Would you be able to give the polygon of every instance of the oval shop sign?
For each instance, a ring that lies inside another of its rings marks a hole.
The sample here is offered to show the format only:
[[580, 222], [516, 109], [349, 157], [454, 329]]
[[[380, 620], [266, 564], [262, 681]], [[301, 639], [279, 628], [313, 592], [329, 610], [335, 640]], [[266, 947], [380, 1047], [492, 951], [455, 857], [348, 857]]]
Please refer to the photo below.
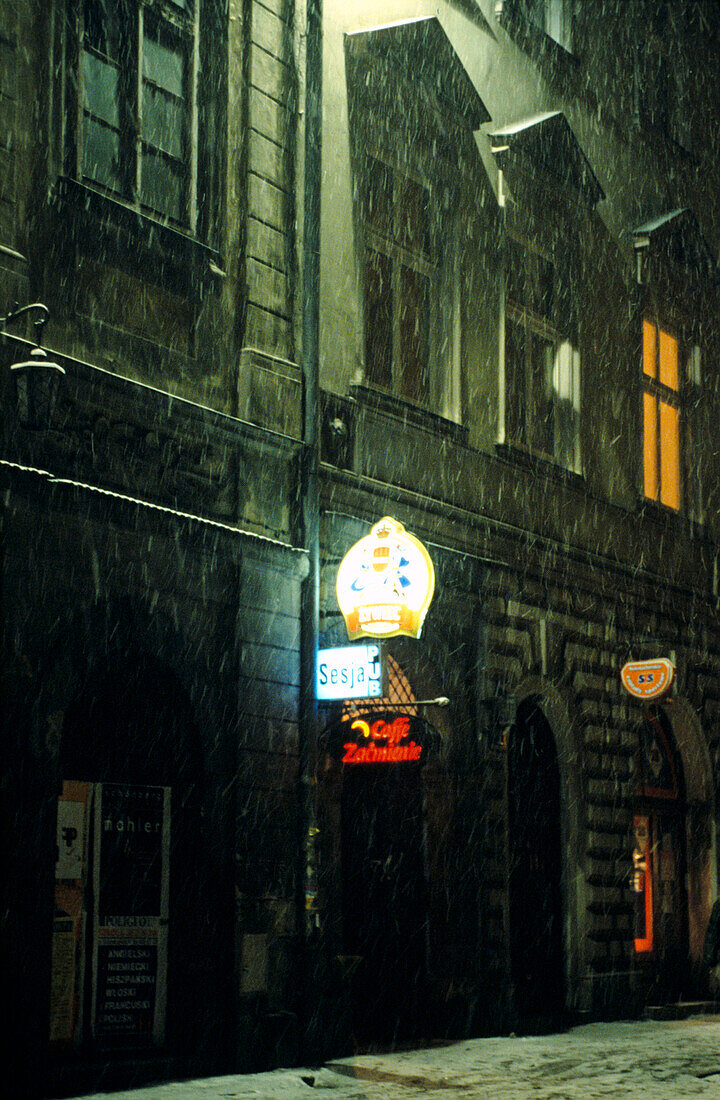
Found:
[[627, 692], [634, 697], [643, 700], [658, 699], [667, 693], [672, 685], [674, 679], [675, 671], [673, 664], [665, 657], [652, 660], [625, 663], [621, 671], [621, 677], [622, 683]]

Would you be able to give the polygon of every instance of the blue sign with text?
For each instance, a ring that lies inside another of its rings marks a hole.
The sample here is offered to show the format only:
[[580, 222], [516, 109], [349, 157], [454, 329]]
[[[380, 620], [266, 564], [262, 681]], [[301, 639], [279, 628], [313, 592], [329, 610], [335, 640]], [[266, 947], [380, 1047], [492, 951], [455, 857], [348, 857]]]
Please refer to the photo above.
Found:
[[383, 670], [380, 647], [376, 644], [368, 644], [322, 649], [318, 650], [317, 677], [317, 700], [327, 700], [382, 698], [383, 694]]

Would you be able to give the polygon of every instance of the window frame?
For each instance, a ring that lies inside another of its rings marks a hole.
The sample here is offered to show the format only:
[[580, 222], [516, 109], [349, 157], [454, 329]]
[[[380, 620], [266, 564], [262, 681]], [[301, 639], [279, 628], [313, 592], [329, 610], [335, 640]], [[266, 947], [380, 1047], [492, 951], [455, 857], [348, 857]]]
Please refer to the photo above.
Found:
[[[690, 83], [678, 52], [687, 45], [688, 29], [682, 11], [663, 1], [651, 0], [651, 5], [644, 13], [642, 32], [638, 29], [638, 39], [634, 51], [634, 107], [636, 124], [643, 131], [660, 135], [687, 153], [692, 153], [692, 120], [693, 116]], [[684, 40], [679, 47], [678, 40]]]
[[[360, 235], [360, 280], [363, 326], [363, 383], [368, 389], [409, 404], [423, 412], [437, 414], [458, 424], [461, 420], [459, 371], [460, 363], [460, 301], [453, 258], [455, 253], [455, 235], [450, 184], [443, 173], [430, 171], [420, 149], [415, 148], [414, 155], [402, 159], [371, 140], [365, 132], [365, 140], [356, 155], [357, 207]], [[408, 392], [403, 384], [401, 296], [398, 292], [403, 267], [427, 280], [427, 344], [424, 383], [421, 394]], [[369, 258], [372, 253], [388, 258], [392, 267], [392, 354], [389, 377], [384, 380], [373, 377], [368, 355], [369, 331]], [[423, 189], [427, 194], [425, 247], [419, 248], [402, 241], [402, 209], [397, 203], [398, 193], [409, 184]], [[393, 207], [389, 226], [383, 231], [368, 215], [368, 165], [371, 161], [380, 164], [392, 177]], [[440, 312], [437, 302], [442, 297], [448, 308]], [[444, 257], [440, 254], [439, 243], [446, 245]]]
[[[640, 368], [641, 392], [642, 500], [677, 515], [686, 514], [699, 522], [703, 522], [702, 472], [697, 470], [697, 483], [691, 487], [688, 466], [698, 428], [690, 406], [690, 398], [701, 394], [702, 348], [687, 323], [683, 323], [672, 311], [644, 308], [641, 320], [641, 357]], [[677, 505], [663, 498], [663, 455], [662, 404], [674, 410], [677, 416]], [[677, 342], [677, 387], [661, 380], [661, 334]], [[648, 441], [655, 451], [652, 478], [655, 483], [655, 494], [648, 492]], [[647, 371], [646, 332], [652, 328], [654, 373]], [[649, 440], [647, 413], [649, 397], [653, 404], [654, 422]]]
[[[502, 327], [500, 406], [500, 440], [505, 444], [552, 463], [561, 469], [582, 475], [581, 424], [581, 359], [578, 334], [575, 281], [570, 263], [564, 276], [555, 261], [552, 250], [514, 230], [506, 233], [503, 279], [504, 314]], [[553, 272], [553, 288], [550, 303], [545, 313], [532, 302], [532, 288], [541, 282], [534, 278], [530, 268], [546, 263]], [[561, 449], [561, 390], [559, 373], [565, 371], [564, 388], [569, 387], [572, 438], [564, 455]], [[546, 363], [544, 385], [546, 389], [544, 400], [536, 396], [537, 364], [534, 360], [533, 344], [540, 340], [552, 349], [552, 364]], [[523, 367], [520, 382], [512, 378], [509, 351], [509, 334], [512, 327], [521, 334]], [[511, 273], [509, 263], [513, 250], [521, 250], [523, 265], [521, 301], [511, 293], [511, 278], [517, 284], [517, 276]], [[573, 316], [565, 332], [557, 317], [557, 295], [570, 296]], [[543, 428], [536, 417], [542, 403], [549, 403], [549, 411], [543, 419], [552, 418], [552, 447], [547, 447], [540, 434]], [[514, 424], [511, 404], [514, 395], [522, 404], [519, 421]], [[560, 358], [561, 349], [568, 349], [563, 353], [564, 368]]]
[[[118, 63], [118, 106], [119, 186], [115, 187], [98, 179], [86, 170], [84, 158], [85, 119], [95, 114], [85, 103], [85, 54], [97, 55], [97, 50], [85, 41], [85, 22], [86, 0], [73, 0], [75, 23], [75, 54], [69, 79], [76, 84], [73, 94], [75, 103], [74, 125], [65, 117], [65, 156], [69, 173], [84, 186], [88, 186], [151, 217], [194, 235], [197, 231], [199, 39], [201, 0], [188, 0], [182, 5], [170, 0], [119, 0], [120, 16], [133, 40], [126, 63]], [[177, 41], [184, 61], [186, 91], [182, 113], [183, 132], [181, 136], [183, 155], [178, 157], [160, 149], [143, 128], [143, 94], [146, 86], [156, 87], [144, 71], [143, 53], [150, 20]], [[179, 217], [153, 204], [142, 184], [143, 160], [156, 154], [180, 167], [183, 178], [180, 187]]]
[[369, 173], [368, 168], [370, 160], [390, 174], [391, 190], [390, 208], [386, 231], [370, 219], [366, 195], [362, 203], [364, 239], [364, 273], [365, 307], [367, 314], [369, 299], [368, 273], [372, 266], [369, 260], [371, 254], [383, 256], [390, 262], [391, 340], [389, 377], [386, 382], [370, 376], [368, 349], [370, 339], [368, 315], [365, 320], [365, 359], [366, 383], [422, 406], [427, 405], [430, 399], [429, 382], [431, 347], [433, 340], [433, 310], [427, 318], [426, 345], [421, 369], [423, 374], [419, 381], [420, 392], [410, 393], [405, 386], [403, 352], [402, 307], [405, 300], [402, 291], [402, 269], [406, 268], [426, 280], [428, 309], [433, 298], [432, 291], [437, 278], [437, 266], [435, 262], [431, 226], [426, 226], [431, 235], [426, 247], [413, 247], [414, 242], [403, 240], [402, 195], [408, 184], [413, 184], [427, 192], [427, 220], [431, 220], [432, 190], [428, 181], [407, 169], [403, 170], [384, 159], [368, 153], [363, 162], [363, 192], [366, 193]]
[[521, 0], [521, 8], [527, 20], [538, 30], [567, 53], [574, 56], [575, 50], [575, 8], [573, 0]]

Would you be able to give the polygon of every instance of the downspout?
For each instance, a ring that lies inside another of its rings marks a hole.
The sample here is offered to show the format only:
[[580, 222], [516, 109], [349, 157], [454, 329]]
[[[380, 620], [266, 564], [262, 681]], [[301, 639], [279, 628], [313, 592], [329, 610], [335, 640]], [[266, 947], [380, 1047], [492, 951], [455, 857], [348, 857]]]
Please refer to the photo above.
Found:
[[316, 916], [314, 906], [308, 904], [315, 884], [315, 841], [316, 829], [315, 782], [317, 758], [318, 715], [315, 688], [319, 624], [319, 435], [318, 412], [319, 370], [320, 215], [322, 115], [322, 0], [306, 0], [306, 33], [302, 320], [302, 426], [301, 535], [308, 557], [309, 570], [301, 591], [299, 733], [300, 829], [298, 892], [298, 934], [301, 946], [300, 985], [302, 1004], [302, 1031], [305, 1047], [309, 1042], [309, 1027], [314, 1015], [313, 997], [315, 965], [311, 940], [314, 936]]

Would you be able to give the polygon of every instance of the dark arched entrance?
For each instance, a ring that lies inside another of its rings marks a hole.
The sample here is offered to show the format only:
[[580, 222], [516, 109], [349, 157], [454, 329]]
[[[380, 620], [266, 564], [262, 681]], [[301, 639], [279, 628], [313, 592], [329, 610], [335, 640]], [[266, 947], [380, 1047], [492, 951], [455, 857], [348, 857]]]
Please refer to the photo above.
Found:
[[[427, 996], [427, 938], [428, 906], [425, 861], [423, 764], [431, 745], [426, 741], [420, 759], [342, 765], [341, 824], [342, 912], [343, 949], [352, 971], [352, 1024], [355, 1041], [362, 1046], [377, 1044], [388, 1046], [421, 1038], [425, 1033], [425, 1007]], [[408, 715], [417, 720], [414, 694], [399, 664], [388, 654], [389, 684], [388, 698], [378, 701], [370, 715]], [[400, 745], [414, 738], [422, 739], [416, 730], [401, 738]], [[380, 738], [376, 745], [385, 746], [387, 738]], [[344, 712], [351, 718], [352, 704]]]
[[420, 771], [416, 764], [361, 765], [347, 771], [343, 779], [342, 808], [343, 932], [345, 954], [358, 958], [353, 981], [353, 1028], [357, 1042], [387, 1044], [421, 1037], [425, 991], [427, 902], [424, 870], [423, 803]]
[[508, 814], [510, 957], [515, 1009], [521, 1027], [531, 1030], [557, 1026], [563, 1015], [565, 996], [562, 920], [560, 778], [556, 747], [551, 729], [536, 699], [529, 699], [520, 704], [508, 744]]
[[684, 780], [681, 762], [668, 716], [661, 706], [649, 706], [640, 725], [636, 763], [637, 784], [633, 820], [633, 887], [635, 902], [635, 951], [639, 966], [646, 973], [650, 987], [649, 994], [653, 1000], [676, 1001], [684, 994], [692, 994], [688, 953], [688, 911], [686, 885], [686, 817]]
[[[111, 1069], [143, 1053], [172, 1059], [176, 1071], [190, 1070], [206, 1052], [210, 990], [218, 962], [213, 963], [208, 862], [203, 847], [204, 768], [199, 739], [187, 697], [173, 673], [147, 654], [112, 659], [90, 677], [65, 712], [58, 766], [58, 796], [70, 782], [73, 790], [88, 789], [86, 864], [88, 869], [83, 882], [84, 903], [83, 964], [77, 985], [80, 1008], [75, 1042], [55, 1049], [59, 1065], [90, 1060], [105, 1062], [107, 1080], [123, 1080]], [[115, 954], [122, 962], [108, 963], [109, 951], [98, 954], [95, 915], [98, 893], [113, 894], [111, 906], [121, 919], [156, 910], [150, 895], [160, 891], [160, 863], [167, 869], [167, 956], [158, 960], [158, 954], [119, 938]], [[136, 1026], [130, 1009], [115, 1016], [130, 1022], [126, 1031], [98, 1025], [98, 987], [104, 983], [104, 996], [116, 989], [131, 1000], [144, 997], [143, 987], [133, 981], [138, 972], [148, 985], [150, 1010], [154, 996], [166, 1001], [160, 1042], [151, 1032], [150, 1018]], [[98, 843], [98, 834], [112, 828], [125, 830], [123, 845]], [[166, 979], [157, 985], [157, 970], [166, 971]], [[99, 805], [103, 814], [99, 818], [93, 809]]]

